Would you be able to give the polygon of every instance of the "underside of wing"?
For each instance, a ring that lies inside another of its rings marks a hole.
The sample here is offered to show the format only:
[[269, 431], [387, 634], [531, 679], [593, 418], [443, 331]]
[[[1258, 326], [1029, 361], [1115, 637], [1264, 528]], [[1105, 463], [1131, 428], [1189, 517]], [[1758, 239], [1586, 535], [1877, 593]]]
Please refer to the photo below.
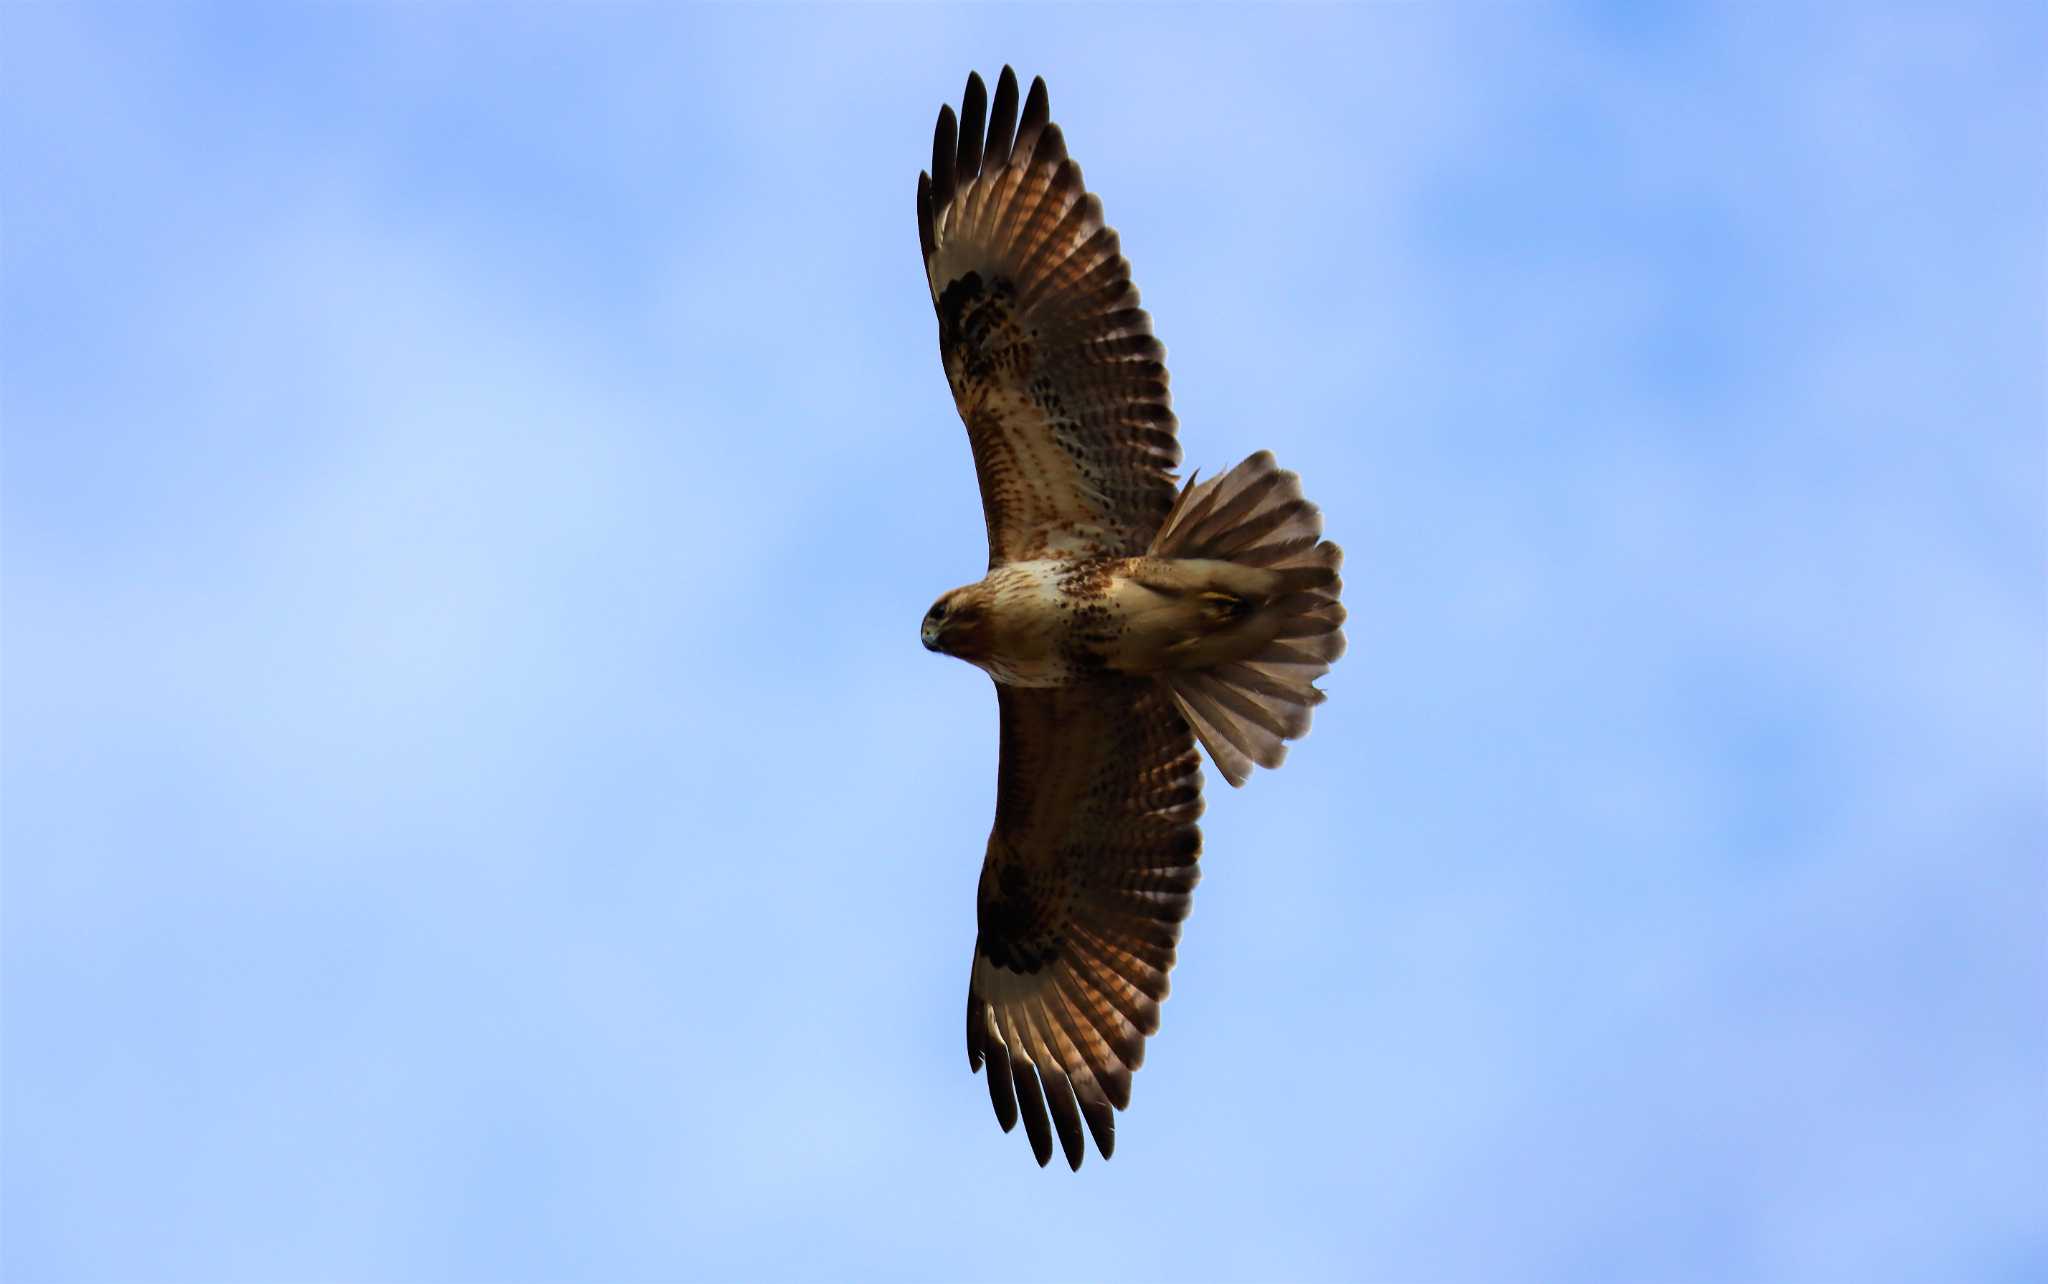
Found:
[[1017, 77], [1005, 67], [991, 108], [980, 76], [970, 75], [960, 118], [942, 107], [935, 136], [932, 173], [919, 175], [918, 202], [920, 239], [949, 383], [970, 438], [984, 504], [992, 565], [1036, 557], [1141, 553], [1173, 502], [1180, 453], [1161, 343], [1154, 337], [1118, 242], [1050, 119], [1044, 82], [1034, 80], [1019, 117]]
[[1083, 1124], [1106, 1160], [1114, 1149], [1114, 1112], [1129, 1105], [1132, 1072], [1142, 1063], [1145, 1038], [1156, 1032], [1180, 933], [1199, 874], [1202, 773], [1193, 735], [1165, 691], [1150, 679], [1107, 678], [1077, 687], [1052, 689], [997, 687], [1001, 712], [1001, 758], [997, 810], [978, 893], [978, 930], [968, 998], [966, 1040], [971, 1066], [985, 1070], [993, 1107], [1005, 1132], [1022, 1118], [1038, 1163], [1048, 1163], [1055, 1134], [1071, 1168], [1083, 1162]]

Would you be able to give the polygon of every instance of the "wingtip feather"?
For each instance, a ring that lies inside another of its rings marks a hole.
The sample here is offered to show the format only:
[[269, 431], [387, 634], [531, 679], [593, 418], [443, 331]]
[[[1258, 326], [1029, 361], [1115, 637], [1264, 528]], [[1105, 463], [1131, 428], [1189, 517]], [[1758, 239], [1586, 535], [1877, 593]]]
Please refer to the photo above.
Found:
[[970, 181], [980, 174], [986, 128], [986, 88], [977, 72], [970, 71], [963, 97], [956, 164], [956, 182]]
[[956, 192], [957, 134], [957, 121], [950, 103], [941, 106], [934, 134], [932, 168], [933, 199], [935, 211], [942, 211], [950, 204]]
[[1024, 152], [1028, 147], [1034, 148], [1040, 133], [1048, 124], [1050, 118], [1048, 93], [1043, 76], [1034, 77], [1024, 103], [1012, 152]]
[[1035, 1068], [1021, 1057], [1012, 1059], [1014, 1086], [1022, 1120], [1036, 1161], [1040, 1167], [1046, 1166], [1051, 1159], [1053, 1138], [1045, 1100]]
[[999, 1038], [992, 1038], [987, 1043], [988, 1062], [984, 1072], [987, 1078], [991, 1103], [1002, 1131], [1006, 1134], [1013, 1130], [1018, 1121], [1019, 1111], [1015, 1090], [1015, 1076], [1007, 1048]]
[[1006, 64], [1000, 73], [989, 120], [987, 143], [984, 150], [984, 165], [990, 169], [999, 168], [1008, 163], [1016, 127], [1019, 95], [1017, 78], [1013, 69]]
[[922, 259], [927, 265], [927, 273], [929, 278], [929, 265], [936, 249], [936, 243], [931, 186], [931, 178], [928, 172], [920, 171], [917, 192], [917, 212]]

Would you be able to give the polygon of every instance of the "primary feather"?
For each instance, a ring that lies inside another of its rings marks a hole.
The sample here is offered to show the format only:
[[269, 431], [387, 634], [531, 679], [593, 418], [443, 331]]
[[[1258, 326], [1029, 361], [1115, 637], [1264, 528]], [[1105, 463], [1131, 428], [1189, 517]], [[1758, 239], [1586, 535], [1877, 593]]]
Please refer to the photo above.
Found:
[[933, 172], [919, 179], [919, 226], [931, 296], [939, 318], [941, 355], [959, 412], [968, 429], [984, 503], [992, 566], [1057, 553], [1139, 553], [1172, 504], [1180, 454], [1162, 346], [1153, 335], [1117, 240], [1048, 115], [1045, 83], [1034, 79], [1020, 123], [1015, 121], [1016, 77], [1005, 67], [984, 136], [979, 125], [985, 93], [978, 75], [969, 79], [962, 132], [950, 108], [942, 109], [934, 142]]

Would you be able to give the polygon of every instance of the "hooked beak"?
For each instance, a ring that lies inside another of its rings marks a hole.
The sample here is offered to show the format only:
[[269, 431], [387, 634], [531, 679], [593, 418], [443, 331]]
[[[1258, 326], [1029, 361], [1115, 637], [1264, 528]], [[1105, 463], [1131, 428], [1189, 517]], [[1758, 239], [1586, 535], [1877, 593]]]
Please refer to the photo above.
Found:
[[921, 627], [921, 639], [924, 646], [928, 651], [940, 652], [939, 640], [941, 629], [938, 621], [926, 620]]

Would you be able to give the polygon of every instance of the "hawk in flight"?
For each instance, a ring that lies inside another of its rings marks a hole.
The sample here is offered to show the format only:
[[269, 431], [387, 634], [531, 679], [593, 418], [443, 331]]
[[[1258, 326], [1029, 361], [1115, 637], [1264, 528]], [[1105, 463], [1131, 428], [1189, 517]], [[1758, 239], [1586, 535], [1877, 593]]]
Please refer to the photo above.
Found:
[[1163, 355], [1112, 230], [1050, 118], [1044, 81], [1036, 78], [1020, 106], [1016, 75], [1005, 67], [991, 103], [982, 79], [969, 75], [960, 115], [941, 107], [930, 172], [918, 178], [917, 223], [945, 371], [972, 449], [990, 542], [986, 577], [940, 596], [922, 621], [924, 646], [978, 665], [996, 680], [1001, 740], [996, 812], [978, 888], [978, 927], [966, 1012], [967, 1049], [1006, 1132], [1022, 1119], [1038, 1164], [1048, 1163], [1055, 1135], [1071, 1168], [1082, 1164], [1085, 1126], [1105, 1160], [1162, 1003], [1198, 872], [1202, 779], [1198, 741], [1234, 787], [1257, 766], [1276, 768], [1324, 695], [1313, 684], [1344, 651], [1339, 546], [1321, 539], [1321, 514], [1265, 451], [1208, 481], [1178, 486], [1179, 447]]

